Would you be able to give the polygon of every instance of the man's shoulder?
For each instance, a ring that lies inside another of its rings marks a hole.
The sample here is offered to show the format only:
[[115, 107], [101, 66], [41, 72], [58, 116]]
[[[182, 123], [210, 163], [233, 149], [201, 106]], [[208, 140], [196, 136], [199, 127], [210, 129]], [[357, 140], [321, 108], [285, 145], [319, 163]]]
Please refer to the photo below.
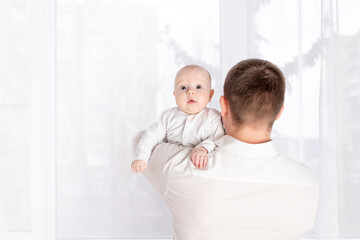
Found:
[[298, 162], [293, 159], [282, 155], [277, 155], [274, 159], [272, 163], [269, 167], [268, 171], [272, 171], [278, 173], [276, 175], [278, 180], [282, 180], [290, 183], [307, 184], [313, 185], [314, 183], [316, 186], [318, 181], [316, 176], [313, 171], [306, 163]]
[[210, 157], [208, 162], [208, 166], [202, 171], [195, 172], [196, 175], [200, 175], [212, 178], [216, 178], [231, 181], [261, 182], [266, 183], [288, 184], [303, 185], [317, 185], [318, 180], [311, 168], [309, 168], [306, 164], [298, 162], [290, 158], [281, 155], [277, 155], [269, 159], [256, 159], [246, 158], [232, 154], [228, 152], [217, 149]]

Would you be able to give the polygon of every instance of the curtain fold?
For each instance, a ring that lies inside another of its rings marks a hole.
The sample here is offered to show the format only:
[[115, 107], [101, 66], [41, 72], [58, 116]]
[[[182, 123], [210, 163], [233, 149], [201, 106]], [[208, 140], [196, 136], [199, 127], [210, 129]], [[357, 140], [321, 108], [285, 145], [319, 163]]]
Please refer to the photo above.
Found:
[[355, 15], [353, 9], [359, 6], [359, 2], [349, 0], [345, 1], [323, 0], [321, 8], [321, 37], [322, 41], [321, 64], [321, 82], [319, 104], [319, 121], [320, 125], [319, 138], [319, 165], [320, 199], [316, 224], [316, 239], [337, 239], [360, 238], [360, 209], [359, 205], [360, 199], [360, 169], [359, 165], [360, 153], [359, 147], [360, 143], [359, 138], [360, 129], [359, 125], [360, 91], [360, 21], [353, 21]]
[[336, 23], [337, 20], [333, 10], [336, 10], [332, 0], [323, 0], [321, 8], [321, 36], [322, 42], [321, 65], [321, 79], [319, 103], [319, 141], [320, 145], [319, 150], [319, 175], [320, 191], [319, 202], [316, 225], [316, 235], [317, 239], [339, 239], [339, 233], [338, 178], [337, 151], [337, 133], [336, 129], [337, 125], [336, 106], [337, 99], [336, 86], [336, 44], [335, 44], [337, 32]]
[[212, 76], [212, 86], [215, 90], [214, 100], [208, 105], [212, 107], [217, 105], [222, 86], [219, 75], [219, 13], [217, 0], [176, 1], [148, 0], [81, 0], [77, 1], [57, 0], [57, 90], [57, 149], [57, 238], [91, 238], [98, 239], [137, 238], [142, 239], [172, 236], [171, 217], [163, 200], [144, 178], [141, 174], [133, 174], [130, 169], [132, 158], [130, 151], [131, 139], [137, 132], [146, 128], [159, 119], [162, 112], [168, 108], [175, 106], [173, 91], [174, 77], [179, 68], [187, 64], [198, 64], [206, 68]]
[[[237, 5], [245, 8], [246, 14], [238, 15], [234, 18], [230, 18], [235, 12], [234, 2], [223, 0], [221, 14], [228, 14], [222, 18], [221, 33], [224, 44], [233, 44], [222, 49], [222, 67], [224, 73], [230, 59], [261, 58], [272, 61], [282, 69], [287, 80], [287, 88], [284, 113], [273, 129], [273, 136], [280, 152], [310, 166], [318, 176], [320, 184], [320, 195], [318, 212], [314, 230], [308, 233], [307, 238], [326, 239], [360, 238], [360, 167], [359, 162], [360, 156], [359, 143], [360, 131], [360, 23], [356, 11], [360, 6], [360, 2], [355, 0], [324, 0], [312, 1], [300, 0], [272, 1], [260, 0], [252, 1], [246, 0], [238, 1]], [[232, 37], [246, 43], [246, 50], [241, 50], [245, 46], [229, 41]], [[237, 12], [244, 12], [243, 8]]]

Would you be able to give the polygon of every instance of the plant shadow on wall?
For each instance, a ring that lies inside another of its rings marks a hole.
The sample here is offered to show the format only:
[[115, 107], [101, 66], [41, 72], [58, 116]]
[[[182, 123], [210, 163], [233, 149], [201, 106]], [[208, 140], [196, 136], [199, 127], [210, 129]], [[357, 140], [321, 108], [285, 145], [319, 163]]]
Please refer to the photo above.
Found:
[[[171, 26], [166, 25], [164, 30], [160, 32], [160, 42], [163, 42], [167, 46], [169, 50], [173, 51], [175, 63], [183, 65], [196, 62], [207, 69], [216, 76], [220, 76], [220, 68], [200, 60], [192, 56], [183, 48], [181, 44], [174, 39], [171, 35]], [[321, 51], [321, 36], [316, 41], [314, 41], [311, 48], [305, 53], [300, 56], [295, 56], [292, 60], [286, 63], [281, 67], [287, 80], [287, 90], [290, 94], [292, 90], [291, 83], [288, 81], [289, 77], [295, 75], [295, 76], [299, 75], [299, 62], [302, 61], [302, 68], [310, 68], [315, 66], [316, 60], [320, 59]], [[251, 33], [248, 36], [248, 56], [255, 56], [261, 58], [261, 53], [259, 49], [261, 42], [270, 42], [258, 33], [255, 19], [256, 13], [260, 10], [261, 6], [265, 6], [270, 3], [270, 0], [257, 0], [248, 2], [248, 8], [249, 12], [248, 17], [248, 29], [252, 29]], [[220, 47], [214, 45], [214, 50], [219, 51]]]
[[[219, 68], [208, 63], [200, 60], [192, 56], [183, 48], [181, 44], [174, 39], [171, 35], [171, 27], [168, 25], [166, 25], [164, 30], [160, 32], [160, 37], [159, 41], [165, 44], [168, 48], [170, 50], [174, 53], [174, 62], [180, 66], [192, 63], [196, 63], [200, 65], [206, 69], [211, 73], [216, 76], [220, 76], [220, 72]], [[220, 49], [218, 45], [214, 45], [214, 51], [219, 51], [219, 48]]]

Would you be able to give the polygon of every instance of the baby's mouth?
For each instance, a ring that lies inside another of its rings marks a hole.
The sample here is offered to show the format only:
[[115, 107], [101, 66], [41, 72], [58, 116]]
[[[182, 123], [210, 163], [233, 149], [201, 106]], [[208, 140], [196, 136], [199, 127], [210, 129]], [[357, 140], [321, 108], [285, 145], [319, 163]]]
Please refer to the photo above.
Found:
[[187, 102], [190, 103], [194, 103], [197, 102], [192, 99], [191, 99]]

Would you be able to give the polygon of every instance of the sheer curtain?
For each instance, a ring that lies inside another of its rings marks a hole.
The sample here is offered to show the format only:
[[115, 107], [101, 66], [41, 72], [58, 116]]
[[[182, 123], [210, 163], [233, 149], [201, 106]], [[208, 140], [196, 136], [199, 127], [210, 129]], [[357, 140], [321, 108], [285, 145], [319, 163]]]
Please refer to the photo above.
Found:
[[253, 57], [266, 59], [276, 63], [284, 72], [288, 81], [283, 117], [275, 123], [273, 136], [279, 151], [309, 165], [319, 177], [321, 192], [316, 227], [305, 237], [313, 239], [360, 239], [360, 64], [360, 20], [357, 12], [360, 7], [359, 0], [194, 0], [190, 1], [146, 0], [0, 0], [0, 213], [0, 239], [9, 240], [94, 239], [138, 239], [172, 238], [171, 218], [163, 201], [141, 175], [135, 175], [130, 172], [130, 139], [137, 131], [145, 128], [157, 119], [163, 110], [175, 105], [172, 94], [173, 79], [177, 70], [185, 64], [194, 63], [202, 65], [211, 72], [215, 94], [210, 107], [219, 108], [218, 99], [222, 92], [223, 79], [230, 67], [240, 60]]
[[320, 100], [320, 126], [319, 173], [321, 190], [319, 211], [317, 223], [317, 239], [323, 239], [332, 238], [336, 239], [349, 238], [360, 238], [360, 167], [359, 163], [360, 157], [360, 120], [359, 110], [360, 106], [360, 21], [355, 9], [360, 7], [360, 1], [328, 1], [322, 1], [322, 54]]
[[36, 240], [55, 239], [55, 144], [54, 140], [55, 132], [55, 96], [54, 92], [55, 78], [55, 0], [0, 0], [0, 155], [0, 240]]
[[[239, 58], [265, 58], [275, 63], [284, 71], [287, 81], [287, 89], [284, 114], [275, 125], [273, 136], [280, 152], [307, 164], [317, 173], [320, 183], [320, 200], [315, 229], [307, 234], [307, 238], [326, 239], [360, 239], [360, 233], [360, 158], [359, 122], [360, 86], [360, 19], [356, 11], [360, 6], [360, 2], [355, 0], [324, 0], [320, 1], [306, 0], [279, 0], [237, 1], [221, 1], [221, 32], [223, 41], [221, 45], [227, 41], [228, 46], [222, 48], [222, 78], [228, 70], [227, 60]], [[227, 39], [232, 38], [237, 40], [232, 42]], [[239, 41], [246, 46], [238, 46]], [[238, 13], [233, 9], [239, 9]]]
[[131, 172], [130, 165], [132, 158], [130, 151], [130, 142], [135, 133], [146, 128], [158, 119], [161, 113], [168, 108], [176, 106], [173, 95], [173, 81], [177, 70], [185, 64], [195, 63], [204, 66], [212, 76], [212, 83], [216, 93], [212, 106], [216, 106], [221, 92], [221, 83], [219, 75], [219, 22], [218, 1], [183, 1], [83, 0], [73, 1], [65, 0], [57, 0], [57, 137], [58, 154], [57, 209], [57, 231], [59, 239], [97, 238], [152, 238], [172, 236], [171, 218], [164, 202], [140, 174], [136, 175]]
[[321, 188], [319, 211], [315, 229], [308, 234], [307, 238], [332, 239], [360, 237], [360, 207], [360, 190], [358, 137], [359, 81], [359, 37], [360, 21], [354, 21], [359, 2], [355, 0], [332, 1], [328, 0], [268, 0], [186, 1], [179, 3], [172, 1], [69, 1], [59, 0], [57, 4], [58, 24], [57, 28], [58, 42], [58, 135], [58, 238], [103, 237], [151, 237], [171, 236], [171, 227], [169, 214], [163, 202], [141, 176], [134, 176], [127, 170], [130, 158], [128, 141], [136, 131], [144, 128], [157, 119], [162, 110], [175, 105], [171, 94], [173, 75], [182, 64], [197, 63], [205, 66], [213, 76], [213, 85], [217, 94], [214, 98], [213, 107], [218, 107], [216, 100], [221, 92], [222, 81], [230, 67], [241, 59], [254, 57], [267, 59], [275, 63], [284, 71], [287, 81], [285, 108], [282, 118], [275, 124], [273, 136], [280, 152], [309, 165], [319, 177]]
[[[13, 231], [28, 231], [30, 228], [31, 217], [30, 212], [31, 207], [28, 200], [31, 198], [30, 189], [30, 153], [29, 149], [30, 139], [30, 128], [29, 124], [30, 120], [30, 86], [27, 57], [29, 52], [25, 45], [29, 42], [26, 35], [28, 26], [26, 20], [26, 14], [27, 10], [25, 1], [21, 1], [16, 4], [9, 2], [0, 1], [0, 29], [2, 30], [0, 34], [0, 50], [1, 54], [0, 71], [0, 174], [1, 178], [0, 185], [0, 232]], [[16, 14], [11, 14], [10, 8], [17, 9]], [[10, 40], [17, 39], [16, 43]]]

